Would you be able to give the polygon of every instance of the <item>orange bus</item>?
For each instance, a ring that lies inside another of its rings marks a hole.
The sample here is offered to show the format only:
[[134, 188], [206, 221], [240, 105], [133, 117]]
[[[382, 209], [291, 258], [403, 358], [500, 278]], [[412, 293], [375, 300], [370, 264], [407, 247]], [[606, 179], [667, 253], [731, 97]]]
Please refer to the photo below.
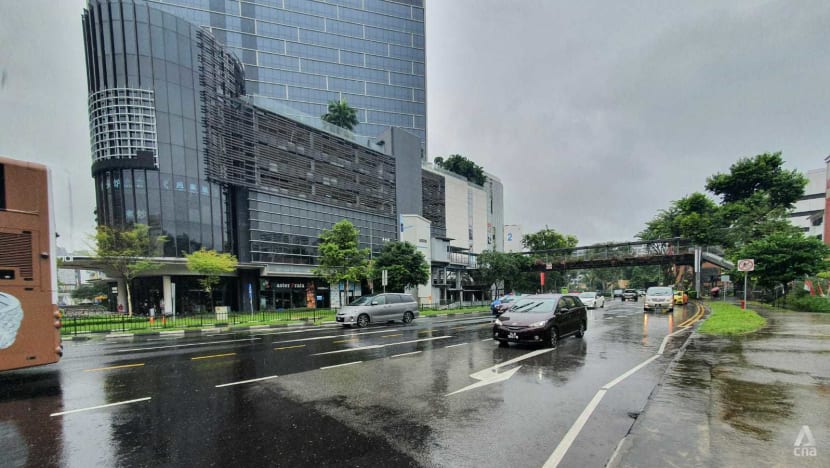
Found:
[[0, 371], [56, 363], [63, 353], [60, 338], [60, 313], [57, 307], [57, 284], [55, 250], [55, 234], [51, 210], [50, 175], [48, 169], [43, 165], [0, 157]]

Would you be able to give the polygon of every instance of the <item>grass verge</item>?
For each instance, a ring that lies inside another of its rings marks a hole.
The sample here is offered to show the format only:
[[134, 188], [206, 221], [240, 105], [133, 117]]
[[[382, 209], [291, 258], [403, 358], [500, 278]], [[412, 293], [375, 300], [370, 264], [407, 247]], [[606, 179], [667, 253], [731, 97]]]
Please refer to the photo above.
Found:
[[709, 304], [713, 312], [700, 327], [698, 330], [701, 333], [715, 335], [740, 335], [750, 333], [756, 331], [766, 325], [766, 319], [762, 317], [752, 310], [743, 310], [738, 306], [731, 304], [714, 302]]

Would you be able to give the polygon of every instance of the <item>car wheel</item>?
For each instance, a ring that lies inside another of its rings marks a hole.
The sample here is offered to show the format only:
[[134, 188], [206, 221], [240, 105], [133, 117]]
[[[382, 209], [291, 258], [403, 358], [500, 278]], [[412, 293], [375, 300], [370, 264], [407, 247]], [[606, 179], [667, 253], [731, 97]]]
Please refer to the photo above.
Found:
[[358, 327], [362, 328], [367, 327], [370, 321], [369, 316], [366, 314], [362, 314], [357, 318], [357, 322]]
[[558, 335], [558, 331], [554, 328], [552, 327], [549, 332], [548, 343], [547, 343], [550, 348], [554, 348], [554, 349], [558, 346], [558, 342], [559, 338]]
[[603, 308], [604, 308], [604, 302], [603, 302], [600, 307]]
[[509, 343], [505, 340], [498, 340], [498, 343], [499, 347], [508, 347], [509, 345]]
[[412, 313], [407, 311], [407, 312], [404, 313], [403, 320], [404, 323], [408, 324], [412, 322], [414, 317]]
[[577, 338], [581, 338], [584, 336], [586, 328], [584, 322], [580, 322], [579, 328], [575, 335]]

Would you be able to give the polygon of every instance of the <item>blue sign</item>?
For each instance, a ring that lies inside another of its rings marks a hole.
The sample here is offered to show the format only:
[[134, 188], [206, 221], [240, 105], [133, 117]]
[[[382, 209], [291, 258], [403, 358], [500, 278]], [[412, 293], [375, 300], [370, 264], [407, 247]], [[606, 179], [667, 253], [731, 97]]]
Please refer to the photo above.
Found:
[[248, 285], [248, 292], [249, 300], [252, 300], [253, 294], [252, 285], [250, 282]]

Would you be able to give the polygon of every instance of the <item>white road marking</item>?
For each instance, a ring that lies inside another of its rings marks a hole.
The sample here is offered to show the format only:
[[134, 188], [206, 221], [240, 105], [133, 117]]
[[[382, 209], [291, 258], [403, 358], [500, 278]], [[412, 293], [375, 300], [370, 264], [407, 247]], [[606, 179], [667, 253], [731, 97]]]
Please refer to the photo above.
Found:
[[347, 366], [348, 366], [361, 363], [364, 361], [357, 361], [353, 362], [336, 365], [322, 367], [320, 368], [321, 370], [325, 369], [329, 369]]
[[393, 358], [408, 356], [422, 353], [422, 351], [413, 351], [415, 352], [404, 353], [391, 356], [390, 355], [390, 359]]
[[543, 466], [543, 468], [556, 468], [565, 455], [567, 451], [602, 399], [607, 390], [601, 389], [595, 395], [560, 442], [556, 449]]
[[59, 416], [98, 409], [129, 404], [137, 402], [147, 401], [151, 399], [151, 397], [146, 397], [137, 399], [125, 401], [85, 408], [55, 413], [50, 414], [50, 417], [54, 417]]
[[466, 342], [462, 343], [456, 344], [446, 346], [445, 348], [450, 348], [462, 346], [469, 344]]
[[446, 395], [449, 396], [466, 391], [507, 380], [513, 376], [522, 366], [517, 366], [517, 367], [500, 374], [496, 374], [492, 376], [485, 380], [480, 381], [463, 388], [451, 393]]
[[436, 340], [450, 338], [454, 337], [449, 335], [447, 336], [443, 336], [426, 338], [414, 340], [392, 343], [376, 345], [372, 345], [361, 347], [351, 348], [327, 352], [312, 354], [312, 356], [335, 354], [349, 352], [360, 351], [372, 349], [377, 349], [391, 346]]
[[487, 339], [480, 340], [483, 342], [489, 341], [493, 341], [495, 339], [491, 338], [487, 338]]
[[543, 466], [543, 468], [555, 468], [560, 463], [582, 429], [604, 396], [606, 392], [616, 385], [653, 361], [660, 357], [660, 354], [656, 354], [608, 383], [599, 390], [574, 423], [558, 445], [552, 454]]
[[665, 336], [657, 353], [658, 355], [662, 355], [664, 353], [665, 347], [666, 346], [669, 339], [671, 337], [687, 330], [687, 327], [683, 328]]
[[273, 375], [273, 376], [264, 377], [235, 382], [217, 385], [214, 386], [217, 388], [243, 384], [254, 382], [262, 381], [271, 379], [279, 377], [277, 375]]
[[163, 346], [136, 348], [117, 350], [113, 350], [114, 353], [120, 353], [142, 351], [176, 348], [199, 346], [205, 346], [213, 344], [218, 344], [250, 341], [259, 340], [262, 338], [244, 338], [246, 339], [226, 340], [207, 342], [187, 344], [182, 344]]
[[382, 333], [386, 333], [398, 331], [396, 328], [391, 330], [385, 330], [368, 332], [345, 334], [347, 335], [328, 335], [324, 336], [290, 340], [287, 340], [275, 342], [272, 344], [279, 344], [300, 342], [309, 341], [321, 340], [335, 338], [358, 338], [363, 335]]
[[446, 395], [449, 396], [466, 391], [507, 380], [511, 377], [519, 370], [521, 366], [514, 368], [502, 373], [497, 372], [499, 368], [546, 353], [553, 351], [553, 349], [543, 349], [528, 353], [500, 364], [482, 370], [470, 375], [470, 377], [480, 381]]

